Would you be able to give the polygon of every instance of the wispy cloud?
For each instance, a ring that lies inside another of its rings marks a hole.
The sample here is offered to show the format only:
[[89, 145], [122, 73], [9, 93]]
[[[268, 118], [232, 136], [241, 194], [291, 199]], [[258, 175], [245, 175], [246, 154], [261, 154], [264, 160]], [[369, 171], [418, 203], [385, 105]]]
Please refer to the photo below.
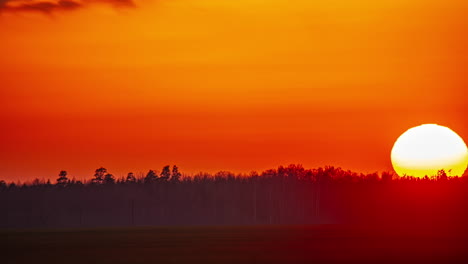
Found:
[[100, 3], [109, 5], [114, 7], [121, 8], [135, 7], [133, 0], [0, 0], [0, 12], [38, 12], [48, 14], [55, 12], [66, 11], [71, 11], [86, 7], [92, 4], [96, 3]]

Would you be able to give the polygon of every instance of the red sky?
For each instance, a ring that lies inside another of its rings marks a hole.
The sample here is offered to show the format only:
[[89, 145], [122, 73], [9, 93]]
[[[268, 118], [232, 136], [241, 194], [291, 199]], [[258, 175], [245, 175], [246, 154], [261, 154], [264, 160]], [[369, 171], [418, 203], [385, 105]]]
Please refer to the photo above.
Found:
[[366, 1], [359, 0], [277, 1], [243, 0], [235, 1], [197, 0], [121, 1], [75, 1], [77, 8], [62, 8], [57, 2], [49, 1], [50, 10], [37, 9], [17, 0], [0, 0], [0, 47], [2, 51], [0, 66], [0, 180], [30, 180], [37, 177], [54, 179], [62, 168], [78, 179], [90, 178], [97, 167], [104, 166], [118, 177], [130, 171], [141, 172], [176, 163], [183, 172], [230, 170], [236, 172], [246, 172], [295, 163], [310, 167], [332, 165], [363, 172], [391, 170], [390, 150], [397, 137], [410, 127], [425, 123], [436, 123], [449, 127], [468, 140], [468, 128], [466, 99], [468, 54], [468, 3], [462, 0], [436, 1]]

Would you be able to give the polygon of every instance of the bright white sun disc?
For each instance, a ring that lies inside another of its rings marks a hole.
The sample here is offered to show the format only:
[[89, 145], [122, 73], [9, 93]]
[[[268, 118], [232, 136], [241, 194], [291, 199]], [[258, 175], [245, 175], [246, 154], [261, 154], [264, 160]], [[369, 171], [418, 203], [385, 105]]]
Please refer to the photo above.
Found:
[[396, 172], [400, 176], [409, 176], [420, 177], [437, 175], [438, 171], [444, 169], [450, 176], [462, 176], [468, 165], [468, 152], [467, 147], [462, 138], [448, 127], [441, 126], [434, 124], [424, 124], [410, 129], [401, 135], [395, 143], [391, 152], [391, 158], [392, 164]]

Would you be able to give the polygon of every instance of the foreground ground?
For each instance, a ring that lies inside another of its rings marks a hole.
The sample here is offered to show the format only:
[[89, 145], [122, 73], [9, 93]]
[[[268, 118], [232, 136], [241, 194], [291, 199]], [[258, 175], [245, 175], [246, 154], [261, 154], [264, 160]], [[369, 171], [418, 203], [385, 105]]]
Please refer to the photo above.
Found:
[[326, 225], [324, 226], [268, 226], [246, 227], [150, 227], [56, 230], [20, 230], [0, 231], [0, 250], [2, 263], [162, 263], [332, 263], [336, 262], [357, 263], [468, 263], [468, 237], [465, 228], [420, 226], [380, 227]]

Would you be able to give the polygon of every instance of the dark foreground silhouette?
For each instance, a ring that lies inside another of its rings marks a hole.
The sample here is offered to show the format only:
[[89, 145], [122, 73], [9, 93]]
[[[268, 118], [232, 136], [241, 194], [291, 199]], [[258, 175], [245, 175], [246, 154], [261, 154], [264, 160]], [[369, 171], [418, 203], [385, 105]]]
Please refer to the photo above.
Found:
[[2, 263], [154, 263], [312, 263], [459, 263], [468, 263], [467, 240], [466, 228], [441, 226], [436, 228], [418, 225], [405, 225], [398, 222], [396, 226], [351, 226], [335, 225], [313, 226], [266, 226], [234, 227], [182, 227], [79, 229], [69, 230], [0, 232], [0, 246]]
[[147, 175], [138, 179], [131, 172], [126, 179], [116, 179], [103, 168], [97, 169], [93, 179], [83, 183], [67, 179], [67, 172], [61, 171], [55, 184], [37, 182], [27, 185], [3, 184], [0, 188], [0, 228], [72, 228], [142, 226], [247, 225], [368, 224], [398, 225], [403, 224], [428, 225], [437, 228], [441, 226], [466, 226], [468, 222], [468, 181], [466, 177], [450, 178], [443, 171], [435, 178], [417, 179], [407, 177], [399, 179], [388, 173], [363, 175], [331, 167], [308, 170], [299, 165], [290, 165], [258, 174], [240, 175], [224, 172], [213, 174], [199, 174], [192, 177], [182, 177], [176, 166], [171, 169], [168, 165], [159, 173], [150, 170]]

